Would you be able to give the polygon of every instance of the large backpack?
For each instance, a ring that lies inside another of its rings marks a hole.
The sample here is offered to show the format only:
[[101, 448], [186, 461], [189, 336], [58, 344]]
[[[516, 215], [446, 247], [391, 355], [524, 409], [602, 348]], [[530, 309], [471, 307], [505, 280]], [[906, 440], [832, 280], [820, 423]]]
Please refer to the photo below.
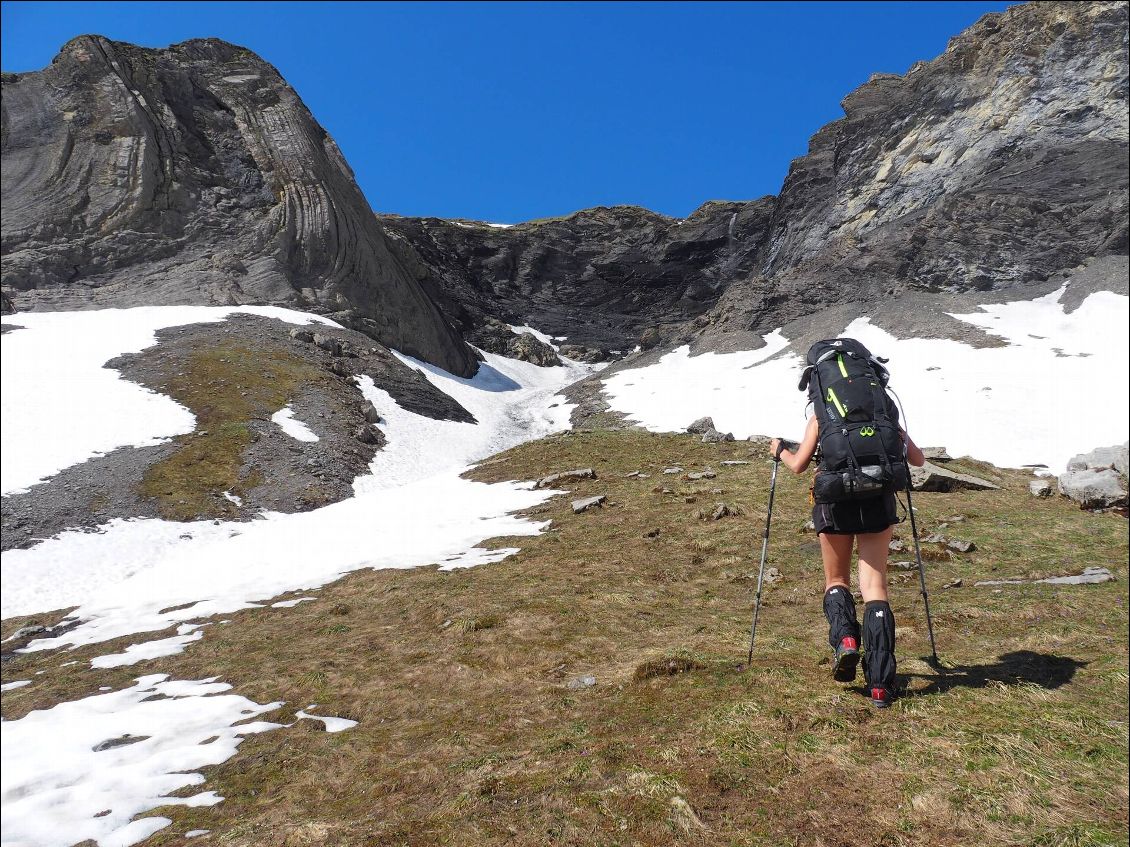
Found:
[[897, 407], [886, 391], [889, 374], [882, 360], [873, 356], [863, 344], [850, 337], [816, 342], [808, 351], [807, 363], [798, 388], [808, 391], [819, 426], [819, 461], [812, 495], [819, 504], [864, 498], [907, 489], [909, 478]]

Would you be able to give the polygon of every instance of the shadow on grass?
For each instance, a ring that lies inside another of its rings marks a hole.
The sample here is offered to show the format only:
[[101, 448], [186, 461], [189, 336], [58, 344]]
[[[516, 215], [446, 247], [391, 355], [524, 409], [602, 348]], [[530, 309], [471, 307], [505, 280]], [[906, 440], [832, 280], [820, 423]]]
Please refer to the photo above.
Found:
[[981, 688], [991, 685], [1011, 685], [1034, 684], [1049, 690], [1058, 688], [1070, 682], [1078, 669], [1085, 667], [1089, 663], [1068, 657], [1026, 650], [1002, 654], [995, 663], [979, 665], [960, 665], [945, 667], [939, 675], [905, 674], [901, 676], [927, 680], [928, 684], [923, 688], [905, 691], [903, 697], [912, 697], [944, 693], [956, 687]]

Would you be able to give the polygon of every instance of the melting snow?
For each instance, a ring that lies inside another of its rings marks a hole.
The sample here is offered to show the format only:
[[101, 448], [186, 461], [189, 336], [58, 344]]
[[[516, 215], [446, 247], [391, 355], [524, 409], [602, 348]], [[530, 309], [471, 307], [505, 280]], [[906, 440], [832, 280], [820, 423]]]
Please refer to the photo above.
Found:
[[[5, 617], [75, 606], [73, 630], [31, 643], [31, 650], [90, 644], [254, 606], [286, 592], [312, 590], [359, 568], [403, 568], [438, 563], [446, 569], [499, 561], [515, 549], [489, 550], [475, 546], [488, 537], [536, 535], [544, 525], [512, 515], [553, 495], [516, 482], [487, 485], [459, 478], [465, 467], [497, 451], [569, 426], [569, 407], [556, 392], [593, 369], [577, 363], [546, 369], [488, 354], [476, 377], [464, 380], [407, 357], [400, 358], [475, 414], [478, 424], [434, 421], [406, 411], [364, 377], [358, 390], [380, 405], [388, 444], [374, 457], [369, 474], [355, 480], [355, 498], [302, 514], [266, 513], [251, 523], [200, 521], [188, 525], [151, 519], [115, 520], [93, 532], [68, 531], [28, 549], [4, 552], [0, 612]], [[3, 843], [68, 844], [90, 838], [102, 845], [137, 843], [170, 823], [166, 818], [129, 818], [161, 803], [219, 802], [211, 793], [171, 800], [161, 795], [204, 778], [176, 772], [223, 761], [233, 755], [242, 735], [276, 727], [276, 723], [230, 726], [234, 721], [273, 709], [233, 695], [204, 697], [230, 686], [149, 676], [124, 691], [99, 694], [3, 723]], [[88, 457], [120, 446], [152, 444], [194, 428], [193, 416], [168, 398], [141, 389], [101, 366], [107, 359], [154, 344], [157, 328], [221, 319], [238, 310], [304, 323], [320, 318], [272, 308], [218, 309], [179, 307], [17, 316], [24, 329], [3, 335], [3, 397], [4, 491], [15, 492]], [[176, 636], [128, 646], [124, 652], [94, 659], [94, 667], [113, 667], [177, 652], [202, 635], [196, 625], [184, 624]], [[92, 746], [127, 734], [149, 738], [93, 754]], [[296, 438], [302, 425], [283, 410], [274, 419]], [[354, 724], [346, 719], [312, 715], [334, 733]], [[284, 608], [314, 598], [301, 597], [272, 604]], [[72, 425], [75, 408], [82, 409], [83, 427]]]
[[[123, 354], [137, 352], [156, 343], [156, 331], [173, 326], [221, 321], [233, 313], [256, 314], [298, 324], [318, 322], [337, 326], [320, 316], [274, 307], [211, 307], [177, 306], [48, 313], [21, 313], [13, 320], [24, 328], [3, 334], [0, 368], [3, 390], [0, 405], [3, 460], [0, 470], [0, 494], [20, 492], [68, 467], [121, 447], [154, 445], [194, 429], [195, 416], [172, 399], [120, 378], [119, 372], [102, 367], [107, 361]], [[75, 414], [81, 414], [81, 425], [76, 425]]]
[[287, 434], [299, 441], [306, 442], [317, 442], [320, 438], [305, 423], [295, 418], [293, 411], [289, 405], [273, 414], [271, 420], [276, 424]]
[[[1090, 295], [1076, 311], [1068, 315], [1059, 301], [1065, 288], [1035, 300], [982, 306], [982, 312], [952, 316], [1007, 340], [1008, 346], [978, 349], [952, 340], [896, 338], [863, 318], [853, 321], [839, 334], [860, 339], [874, 354], [890, 357], [891, 385], [905, 405], [907, 429], [920, 445], [945, 445], [952, 455], [969, 455], [1007, 467], [1041, 463], [1060, 471], [1074, 454], [1126, 441], [1130, 377], [1126, 352], [1130, 330], [1130, 298], [1104, 291]], [[717, 428], [742, 438], [754, 435], [800, 436], [806, 419], [806, 396], [795, 390], [804, 361], [785, 349], [789, 342], [777, 331], [765, 337], [766, 347], [756, 351], [694, 356], [683, 346], [649, 367], [617, 372], [603, 382], [611, 408], [629, 415], [651, 431], [677, 431], [703, 415], [713, 416]]]
[[358, 721], [338, 717], [314, 715], [302, 710], [298, 710], [295, 716], [299, 719], [306, 718], [322, 722], [325, 727], [325, 731], [329, 733], [337, 733], [351, 728], [357, 726]]
[[31, 680], [17, 680], [11, 682], [0, 684], [0, 692], [2, 692], [17, 689], [31, 684]]
[[178, 627], [178, 635], [167, 638], [129, 645], [123, 653], [105, 655], [94, 658], [91, 662], [91, 668], [112, 668], [134, 664], [138, 662], [182, 653], [187, 645], [201, 639], [204, 634], [200, 624], [185, 624]]
[[140, 677], [132, 687], [32, 712], [19, 720], [0, 722], [4, 762], [0, 777], [4, 805], [2, 832], [3, 844], [32, 844], [42, 847], [64, 847], [90, 838], [101, 845], [137, 843], [170, 823], [168, 818], [142, 818], [131, 823], [133, 816], [160, 805], [212, 805], [223, 799], [211, 791], [184, 797], [168, 796], [179, 790], [205, 782], [197, 769], [221, 763], [232, 756], [245, 736], [276, 728], [281, 725], [262, 721], [235, 724], [279, 707], [281, 703], [261, 705], [239, 695], [223, 693], [232, 686], [212, 680], [169, 682], [164, 674]]

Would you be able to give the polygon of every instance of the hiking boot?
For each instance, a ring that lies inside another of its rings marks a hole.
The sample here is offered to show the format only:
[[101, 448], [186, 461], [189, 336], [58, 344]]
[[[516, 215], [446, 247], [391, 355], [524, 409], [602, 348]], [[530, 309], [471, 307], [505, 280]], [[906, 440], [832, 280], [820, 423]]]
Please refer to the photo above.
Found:
[[877, 708], [888, 708], [891, 704], [893, 700], [892, 692], [887, 688], [882, 686], [870, 687], [870, 695], [872, 704]]
[[840, 682], [852, 682], [856, 677], [856, 670], [860, 657], [857, 640], [851, 637], [844, 637], [836, 647], [832, 673], [834, 680]]

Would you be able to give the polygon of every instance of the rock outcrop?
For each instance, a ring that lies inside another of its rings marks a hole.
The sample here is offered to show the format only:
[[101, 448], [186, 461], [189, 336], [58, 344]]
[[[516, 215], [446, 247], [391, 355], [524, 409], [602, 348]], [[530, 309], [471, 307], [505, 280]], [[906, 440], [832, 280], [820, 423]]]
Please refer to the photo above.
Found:
[[568, 216], [501, 227], [474, 222], [381, 215], [380, 222], [390, 235], [398, 235], [399, 256], [457, 325], [470, 334], [490, 316], [567, 338], [571, 345], [627, 352], [639, 343], [649, 348], [675, 339], [682, 324], [708, 311], [729, 284], [756, 271], [756, 256], [766, 233], [774, 200], [766, 198], [750, 202], [707, 202], [684, 221], [632, 206], [590, 208]]
[[937, 300], [928, 295], [961, 292], [1004, 291], [1004, 297], [1026, 297], [1055, 273], [1076, 268], [1094, 256], [1127, 255], [1128, 125], [1127, 4], [1116, 2], [1074, 3], [1050, 2], [1018, 5], [1001, 14], [990, 14], [951, 41], [945, 53], [929, 63], [917, 63], [905, 76], [877, 75], [842, 101], [846, 117], [822, 128], [810, 141], [808, 154], [794, 161], [774, 207], [757, 274], [729, 288], [711, 315], [707, 334], [752, 330], [762, 332], [787, 323], [800, 307], [810, 310], [847, 304], [853, 316], [870, 311], [860, 305], [895, 300], [893, 308], [872, 318], [914, 335], [947, 334], [946, 320], [916, 325], [910, 313]]
[[277, 71], [250, 51], [213, 39], [193, 40], [161, 50], [139, 48], [93, 35], [69, 41], [46, 70], [3, 76], [2, 151], [4, 308], [12, 300], [18, 310], [178, 304], [216, 305], [274, 303], [325, 314], [392, 347], [467, 377], [477, 369], [477, 358], [393, 252], [337, 146]]

